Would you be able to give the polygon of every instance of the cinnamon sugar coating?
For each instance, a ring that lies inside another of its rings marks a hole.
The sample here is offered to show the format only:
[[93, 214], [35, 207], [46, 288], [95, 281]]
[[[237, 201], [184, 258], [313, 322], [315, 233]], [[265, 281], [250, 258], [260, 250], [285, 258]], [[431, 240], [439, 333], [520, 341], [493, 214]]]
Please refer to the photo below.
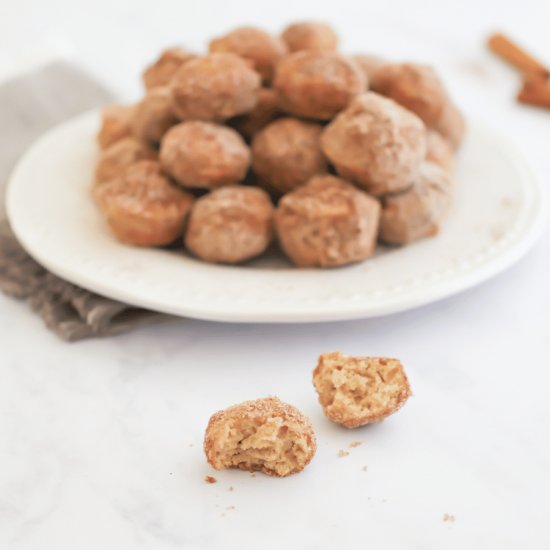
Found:
[[129, 244], [141, 246], [157, 246], [169, 244], [179, 237], [183, 233], [184, 222], [193, 202], [192, 195], [174, 186], [164, 174], [156, 161], [144, 160], [127, 167], [119, 176], [94, 189], [96, 200], [115, 236], [121, 241]]
[[204, 439], [204, 450], [209, 464], [217, 470], [224, 468], [236, 468], [247, 471], [259, 471], [271, 476], [282, 477], [301, 472], [314, 456], [316, 449], [316, 439], [310, 420], [295, 407], [281, 401], [276, 397], [268, 397], [238, 404], [216, 413], [209, 420]]
[[461, 143], [465, 129], [465, 124], [463, 116], [451, 100], [440, 78], [431, 67], [410, 63], [385, 65], [374, 73], [371, 84], [373, 90], [394, 100], [420, 117], [428, 127], [437, 131], [456, 149]]
[[435, 126], [435, 130], [439, 132], [451, 145], [456, 150], [462, 143], [466, 129], [466, 123], [462, 114], [456, 106], [449, 100], [444, 107], [440, 118]]
[[425, 160], [438, 165], [445, 170], [449, 172], [453, 172], [454, 160], [454, 152], [453, 148], [447, 139], [446, 139], [440, 134], [434, 130], [429, 130], [427, 133], [427, 147]]
[[441, 116], [444, 106], [448, 100], [447, 93], [439, 77], [431, 67], [410, 63], [388, 64], [376, 71], [371, 82], [371, 86], [374, 91], [392, 99], [421, 118], [428, 127], [435, 127]]
[[415, 115], [391, 100], [374, 93], [369, 92], [354, 99], [348, 108], [337, 116], [326, 127], [321, 137], [321, 145], [325, 154], [334, 165], [341, 176], [352, 181], [372, 194], [377, 195], [400, 191], [410, 187], [415, 180], [420, 164], [425, 157], [426, 147], [426, 131], [423, 122]]
[[281, 60], [277, 66], [274, 82], [274, 87], [279, 95], [279, 104], [282, 110], [297, 116], [322, 120], [329, 120], [348, 105], [351, 100], [366, 89], [366, 79], [361, 69], [350, 59], [336, 53], [307, 50], [291, 54]]
[[239, 56], [232, 53], [213, 53], [208, 55], [196, 58], [184, 64], [176, 73], [171, 81], [173, 108], [175, 115], [183, 120], [223, 121], [232, 117], [249, 112], [254, 108], [257, 102], [257, 92], [260, 86], [260, 75], [251, 68], [246, 60]]
[[97, 136], [97, 140], [100, 148], [105, 149], [120, 140], [131, 135], [130, 122], [133, 116], [134, 106], [122, 105], [110, 105], [102, 109], [100, 129]]
[[144, 85], [147, 90], [160, 86], [165, 86], [169, 85], [176, 71], [185, 63], [196, 57], [196, 55], [185, 51], [178, 47], [174, 47], [163, 51], [158, 59], [154, 63], [147, 67], [143, 74]]
[[406, 401], [411, 394], [409, 383], [401, 362], [397, 359], [377, 357], [350, 357], [337, 352], [321, 354], [313, 374], [313, 382], [318, 394], [320, 404], [329, 419], [348, 428], [354, 428], [382, 420], [399, 409]]
[[417, 182], [406, 192], [386, 196], [383, 200], [383, 205], [379, 237], [381, 241], [389, 244], [404, 245], [422, 238], [436, 235], [439, 231], [451, 205], [453, 183], [448, 171], [433, 163], [426, 162], [421, 165]]
[[169, 87], [164, 87], [160, 86], [151, 89], [140, 102], [138, 102], [134, 109], [130, 124], [132, 132], [136, 137], [142, 141], [157, 145], [169, 128], [176, 124], [178, 121], [174, 115], [172, 109], [171, 92]]
[[182, 122], [171, 128], [163, 138], [160, 151], [160, 160], [165, 170], [181, 185], [187, 187], [213, 189], [221, 186], [239, 182], [243, 180], [250, 164], [250, 151], [243, 139], [236, 131], [228, 127], [208, 122], [198, 121]]
[[337, 34], [332, 27], [325, 23], [321, 22], [300, 22], [289, 25], [285, 28], [282, 34], [282, 38], [287, 45], [290, 52], [305, 50], [311, 50], [328, 52], [332, 52], [337, 50], [339, 40]]
[[229, 121], [229, 124], [247, 139], [253, 138], [257, 133], [282, 114], [278, 106], [278, 95], [273, 89], [261, 87], [257, 93], [257, 104], [251, 111], [246, 114], [235, 118]]
[[374, 251], [380, 212], [379, 202], [342, 179], [329, 175], [312, 177], [306, 184], [283, 196], [279, 203], [275, 216], [275, 223], [279, 241], [286, 255], [299, 267], [321, 267], [338, 266], [360, 261], [369, 257]]
[[96, 183], [100, 184], [113, 178], [121, 174], [126, 167], [141, 160], [149, 160], [156, 159], [157, 153], [141, 141], [133, 137], [126, 137], [117, 141], [103, 151], [100, 156], [96, 169]]
[[206, 261], [233, 264], [242, 262], [258, 256], [268, 247], [273, 237], [273, 206], [267, 193], [257, 187], [232, 185], [218, 189], [202, 197], [196, 201], [190, 216], [185, 238], [185, 245], [193, 254]]
[[260, 29], [253, 27], [240, 27], [221, 37], [213, 39], [209, 45], [209, 53], [233, 53], [251, 61], [254, 69], [261, 75], [263, 82], [269, 83], [273, 76], [275, 66], [282, 57], [288, 53], [287, 46], [283, 40]]
[[327, 172], [327, 163], [320, 146], [320, 136], [323, 128], [318, 124], [307, 122], [292, 118], [286, 117], [277, 120], [271, 123], [255, 136], [252, 145], [253, 170], [265, 187], [270, 190], [283, 194], [303, 184], [314, 175]]
[[359, 54], [351, 57], [351, 58], [361, 69], [363, 71], [368, 83], [371, 83], [375, 73], [389, 63], [381, 57], [373, 55], [363, 54]]

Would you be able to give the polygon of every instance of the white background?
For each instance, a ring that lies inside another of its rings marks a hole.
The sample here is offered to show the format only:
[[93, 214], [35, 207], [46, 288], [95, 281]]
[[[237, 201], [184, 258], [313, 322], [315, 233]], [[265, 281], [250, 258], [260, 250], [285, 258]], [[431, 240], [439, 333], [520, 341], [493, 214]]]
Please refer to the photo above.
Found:
[[[223, 548], [374, 548], [378, 549], [550, 548], [548, 521], [550, 486], [550, 358], [550, 234], [547, 229], [541, 241], [521, 263], [491, 282], [456, 297], [416, 311], [374, 320], [317, 325], [273, 326], [225, 325], [191, 321], [149, 328], [116, 338], [69, 345], [58, 341], [26, 307], [0, 295], [0, 547], [12, 550]], [[548, 187], [550, 176], [550, 112], [516, 106], [512, 99], [518, 84], [517, 76], [484, 51], [483, 40], [492, 29], [504, 29], [550, 63], [550, 5], [547, 1], [497, 2], [387, 1], [369, 5], [363, 2], [139, 1], [126, 2], [0, 1], [0, 66], [9, 68], [47, 46], [66, 49], [121, 96], [135, 98], [139, 93], [139, 70], [164, 46], [179, 42], [199, 47], [210, 37], [245, 21], [277, 30], [290, 20], [313, 16], [333, 22], [345, 37], [343, 47], [349, 51], [381, 51], [435, 62], [443, 72], [457, 102], [470, 113], [486, 120], [516, 142]], [[211, 412], [232, 403], [273, 393], [301, 407], [314, 421], [320, 442], [317, 457], [302, 475], [280, 481], [236, 472], [215, 473], [219, 483], [208, 486], [202, 479], [210, 472], [200, 450], [203, 428]], [[341, 431], [324, 420], [310, 385], [310, 373], [319, 352], [337, 349], [352, 354], [379, 354], [403, 358], [415, 395], [399, 414], [380, 425], [355, 432]], [[355, 439], [364, 442], [343, 459], [336, 456]], [[455, 522], [441, 521], [445, 512], [454, 515]]]

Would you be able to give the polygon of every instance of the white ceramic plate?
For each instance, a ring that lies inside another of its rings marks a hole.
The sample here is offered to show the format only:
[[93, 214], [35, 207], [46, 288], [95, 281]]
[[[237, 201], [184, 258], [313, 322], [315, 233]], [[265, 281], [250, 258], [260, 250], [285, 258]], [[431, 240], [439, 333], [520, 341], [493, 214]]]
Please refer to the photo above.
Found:
[[410, 309], [451, 295], [485, 281], [515, 263], [534, 242], [542, 226], [544, 203], [540, 186], [527, 165], [510, 144], [479, 123], [470, 120], [468, 136], [458, 160], [456, 198], [451, 214], [440, 235], [400, 249], [380, 249], [374, 257], [361, 264], [329, 270], [296, 269], [276, 255], [258, 260], [245, 266], [221, 266], [204, 263], [181, 252], [134, 248], [119, 243], [113, 238], [91, 199], [89, 189], [98, 152], [94, 137], [98, 124], [98, 112], [90, 112], [55, 128], [39, 140], [20, 161], [9, 183], [7, 199], [8, 214], [15, 233], [32, 256], [59, 276], [103, 295], [133, 304], [178, 315], [218, 321], [249, 322], [305, 322], [349, 319], [376, 316]]

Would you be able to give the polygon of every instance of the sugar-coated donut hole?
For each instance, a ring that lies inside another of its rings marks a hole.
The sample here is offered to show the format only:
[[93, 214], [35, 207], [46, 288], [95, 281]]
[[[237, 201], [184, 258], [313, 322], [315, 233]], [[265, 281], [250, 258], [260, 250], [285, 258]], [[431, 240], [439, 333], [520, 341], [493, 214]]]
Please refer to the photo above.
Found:
[[241, 57], [232, 53], [212, 53], [207, 55], [195, 58], [181, 66], [177, 71], [171, 81], [172, 98], [174, 114], [182, 120], [224, 121], [232, 117], [250, 112], [255, 106], [257, 102], [257, 92], [260, 87], [261, 80], [259, 74], [251, 68], [249, 63]]
[[221, 186], [238, 182], [244, 179], [250, 164], [250, 151], [243, 139], [236, 131], [231, 128], [217, 124], [201, 121], [190, 121], [181, 123], [173, 127], [167, 132], [162, 141], [160, 151], [160, 160], [163, 168], [183, 187], [214, 189]]
[[253, 67], [261, 76], [263, 82], [268, 83], [272, 80], [275, 67], [280, 59], [288, 53], [287, 44], [280, 38], [272, 35], [260, 29], [252, 27], [240, 27], [221, 37], [213, 39], [209, 45], [209, 53], [233, 53], [251, 61]]
[[185, 246], [196, 256], [208, 262], [235, 264], [249, 260], [263, 253], [272, 241], [273, 235], [273, 206], [266, 192], [256, 187], [232, 185], [218, 189], [197, 200], [190, 216], [185, 238]]
[[329, 120], [348, 105], [352, 99], [366, 89], [366, 78], [359, 66], [351, 59], [334, 52], [322, 52], [314, 50], [305, 50], [293, 53], [282, 59], [277, 66], [273, 85], [279, 96], [279, 104], [282, 110], [297, 116], [319, 120]]
[[269, 190], [279, 194], [283, 194], [303, 184], [313, 176], [327, 172], [327, 163], [320, 146], [320, 136], [322, 132], [322, 128], [319, 124], [303, 121], [293, 118], [285, 117], [272, 122], [256, 135], [252, 143], [253, 169], [261, 184]]

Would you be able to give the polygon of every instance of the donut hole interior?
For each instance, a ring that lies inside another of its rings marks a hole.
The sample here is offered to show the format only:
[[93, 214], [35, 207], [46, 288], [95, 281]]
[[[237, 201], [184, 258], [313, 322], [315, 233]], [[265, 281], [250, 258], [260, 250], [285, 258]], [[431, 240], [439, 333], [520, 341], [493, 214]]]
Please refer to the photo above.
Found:
[[311, 444], [298, 428], [278, 416], [266, 419], [249, 419], [239, 422], [238, 426], [234, 425], [228, 428], [219, 444], [220, 452], [220, 458], [226, 467], [237, 468], [249, 471], [261, 471], [269, 475], [284, 476], [301, 469], [309, 454], [308, 450]]
[[316, 385], [323, 405], [329, 415], [333, 414], [346, 420], [361, 419], [368, 419], [377, 420], [381, 416], [385, 416], [398, 408], [409, 395], [408, 382], [404, 373], [397, 360], [380, 358], [368, 358], [356, 359], [339, 356], [335, 358], [324, 359], [323, 367], [317, 375]]

